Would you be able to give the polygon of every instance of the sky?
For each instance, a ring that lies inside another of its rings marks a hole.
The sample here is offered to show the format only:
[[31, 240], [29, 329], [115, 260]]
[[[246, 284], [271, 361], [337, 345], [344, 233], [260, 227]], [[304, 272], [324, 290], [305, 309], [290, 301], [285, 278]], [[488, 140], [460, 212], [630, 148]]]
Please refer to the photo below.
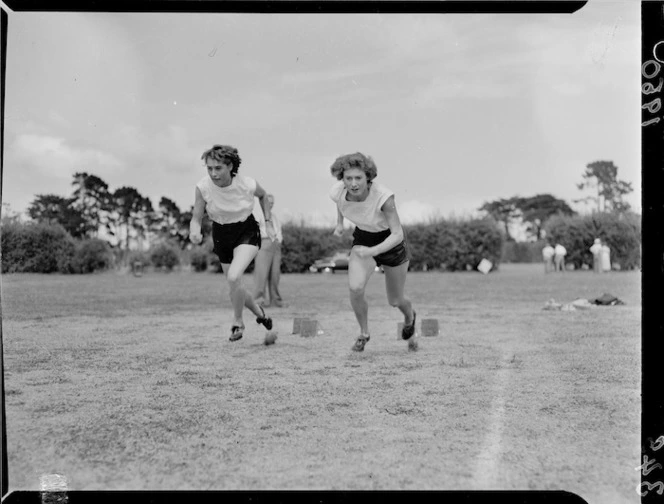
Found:
[[284, 219], [333, 226], [337, 212], [327, 193], [335, 181], [328, 169], [338, 156], [359, 151], [375, 159], [379, 182], [393, 190], [403, 224], [439, 217], [475, 216], [482, 203], [501, 198], [550, 193], [580, 211], [589, 209], [572, 201], [588, 194], [576, 188], [588, 163], [610, 159], [618, 168], [618, 178], [632, 183], [635, 190], [626, 200], [641, 212], [640, 104], [640, 2], [593, 0], [575, 14], [386, 14], [206, 14], [9, 12], [6, 88], [3, 200], [13, 212], [24, 212], [38, 194], [72, 195], [73, 173], [86, 172], [102, 178], [112, 190], [132, 185], [157, 207], [162, 196], [171, 199], [184, 211], [193, 205], [195, 183], [207, 173], [199, 156], [215, 143], [237, 146], [242, 160], [240, 173], [254, 178], [275, 197], [274, 211]]

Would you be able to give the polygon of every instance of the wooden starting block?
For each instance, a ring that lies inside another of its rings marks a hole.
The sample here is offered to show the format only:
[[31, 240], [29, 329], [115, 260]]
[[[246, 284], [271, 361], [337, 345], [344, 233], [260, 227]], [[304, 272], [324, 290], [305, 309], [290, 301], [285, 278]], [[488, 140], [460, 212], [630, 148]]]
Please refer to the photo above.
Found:
[[423, 319], [421, 323], [421, 334], [424, 336], [439, 336], [440, 332], [438, 319]]
[[[429, 337], [434, 336], [439, 336], [440, 332], [438, 319], [423, 319], [421, 322], [421, 326], [420, 335]], [[399, 322], [397, 325], [397, 340], [402, 340], [401, 336], [402, 330], [404, 326], [404, 322]]]
[[302, 337], [308, 337], [317, 336], [319, 333], [319, 325], [317, 320], [313, 319], [304, 319], [301, 323], [300, 329], [300, 333]]
[[292, 334], [300, 334], [301, 330], [302, 322], [306, 320], [310, 320], [308, 318], [296, 317], [293, 321], [293, 325]]
[[402, 340], [402, 335], [401, 337], [403, 326], [404, 328], [404, 322], [399, 322], [397, 325], [397, 340]]

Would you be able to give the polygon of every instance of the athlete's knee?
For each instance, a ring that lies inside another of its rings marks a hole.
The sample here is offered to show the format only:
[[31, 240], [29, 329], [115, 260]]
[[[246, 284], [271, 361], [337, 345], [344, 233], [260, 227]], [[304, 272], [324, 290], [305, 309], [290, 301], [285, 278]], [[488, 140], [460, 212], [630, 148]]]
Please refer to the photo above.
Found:
[[349, 290], [351, 298], [363, 298], [365, 293], [365, 289], [364, 286], [358, 285], [349, 285]]
[[390, 306], [394, 307], [398, 307], [405, 303], [403, 297], [389, 296], [388, 297], [388, 302]]
[[231, 287], [231, 288], [235, 288], [239, 286], [241, 282], [242, 278], [242, 275], [238, 272], [231, 269], [227, 274], [227, 278], [228, 282]]

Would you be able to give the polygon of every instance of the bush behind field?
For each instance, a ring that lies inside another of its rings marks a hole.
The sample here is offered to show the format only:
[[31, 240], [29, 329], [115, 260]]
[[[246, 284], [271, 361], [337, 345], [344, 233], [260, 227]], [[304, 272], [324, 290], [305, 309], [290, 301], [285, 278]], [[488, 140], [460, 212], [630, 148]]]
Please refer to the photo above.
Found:
[[110, 245], [104, 240], [95, 238], [83, 240], [77, 243], [75, 255], [73, 263], [73, 272], [80, 273], [92, 273], [96, 271], [101, 271], [109, 269], [114, 265], [115, 259]]
[[[4, 222], [2, 226], [2, 272], [67, 273], [90, 273], [140, 261], [144, 267], [151, 266], [156, 270], [169, 271], [182, 264], [190, 265], [193, 271], [221, 271], [219, 260], [213, 252], [210, 237], [201, 245], [183, 251], [174, 243], [163, 241], [146, 251], [121, 251], [98, 239], [75, 240], [59, 224]], [[404, 226], [411, 257], [410, 268], [416, 270], [462, 271], [475, 268], [484, 257], [493, 263], [495, 271], [501, 262], [540, 262], [544, 242], [505, 242], [497, 222], [490, 217], [481, 219], [441, 219], [429, 223]], [[564, 245], [568, 252], [566, 262], [580, 269], [583, 264], [592, 265], [592, 258], [589, 249], [597, 236], [610, 245], [612, 262], [620, 264], [621, 269], [631, 269], [640, 267], [641, 219], [637, 214], [594, 214], [587, 216], [554, 216], [546, 222], [544, 228], [549, 238]], [[352, 230], [346, 229], [341, 237], [334, 236], [332, 228], [319, 228], [290, 223], [283, 225], [282, 266], [283, 273], [305, 273], [313, 262], [337, 251], [350, 249], [352, 244]], [[253, 262], [246, 271], [253, 271]]]
[[167, 243], [159, 243], [150, 250], [149, 258], [153, 266], [164, 271], [172, 271], [175, 267], [180, 265], [180, 257], [178, 249], [174, 246]]
[[542, 262], [542, 250], [547, 242], [541, 240], [534, 242], [524, 242], [506, 241], [503, 245], [501, 260], [504, 263], [537, 263]]
[[[110, 268], [115, 264], [123, 263], [131, 265], [138, 261], [144, 266], [151, 266], [157, 270], [170, 271], [181, 264], [185, 253], [169, 242], [158, 243], [148, 251], [121, 251], [111, 248], [106, 242], [96, 239], [79, 241], [72, 239], [60, 225], [11, 223], [3, 226], [2, 239], [3, 261], [2, 272], [75, 273], [89, 273]], [[411, 269], [442, 269], [450, 271], [458, 271], [476, 267], [483, 258], [491, 260], [497, 269], [500, 259], [502, 237], [493, 218], [461, 221], [440, 221], [430, 224], [404, 227], [411, 254]], [[350, 249], [352, 244], [352, 230], [346, 229], [341, 237], [334, 236], [332, 228], [318, 228], [300, 225], [286, 224], [283, 229], [284, 242], [282, 246], [282, 271], [286, 273], [306, 272], [313, 262], [337, 251]], [[186, 252], [186, 261], [194, 271], [221, 271], [218, 258], [212, 251], [212, 244], [209, 237], [205, 243]], [[254, 270], [252, 262], [247, 272]]]
[[595, 238], [599, 238], [608, 245], [611, 251], [611, 262], [619, 264], [622, 270], [639, 268], [641, 264], [641, 216], [631, 213], [620, 214], [596, 213], [591, 215], [581, 216], [553, 216], [544, 224], [547, 235], [553, 244], [560, 243], [567, 249], [566, 263], [572, 263], [578, 270], [583, 264], [592, 265], [593, 259], [590, 250]]
[[2, 226], [1, 235], [2, 265], [2, 273], [19, 273], [23, 272], [46, 273], [52, 273], [56, 272], [67, 273], [75, 272], [76, 242], [61, 225], [57, 224], [34, 223], [24, 224], [17, 222], [10, 222]]
[[209, 253], [201, 247], [197, 247], [191, 251], [190, 258], [190, 262], [192, 269], [196, 272], [202, 272], [207, 270], [210, 262]]
[[496, 221], [491, 218], [482, 219], [452, 220], [440, 220], [430, 224], [420, 224], [406, 227], [407, 238], [411, 251], [411, 269], [441, 269], [447, 271], [463, 271], [469, 268], [474, 270], [483, 259], [489, 259], [493, 264], [493, 270], [498, 269], [501, 258], [503, 238]]
[[96, 238], [79, 240], [73, 238], [60, 224], [10, 221], [12, 222], [3, 222], [1, 230], [2, 273], [49, 273], [80, 274], [91, 273], [110, 269], [120, 262], [123, 256], [127, 256], [131, 263], [140, 258], [146, 265], [150, 263], [149, 256], [145, 253], [132, 251], [127, 254], [111, 247], [107, 241]]
[[339, 250], [350, 250], [352, 243], [352, 231], [346, 229], [341, 237], [335, 236], [332, 228], [317, 228], [308, 226], [289, 224], [285, 224], [282, 229], [283, 240], [282, 251], [282, 271], [288, 273], [298, 273], [308, 271], [309, 266], [317, 260], [330, 255]]
[[[470, 268], [475, 269], [483, 258], [489, 259], [494, 265], [494, 270], [499, 265], [503, 238], [495, 221], [489, 217], [484, 219], [452, 220], [440, 220], [433, 223], [404, 226], [404, 230], [411, 254], [410, 269], [441, 269], [449, 271], [461, 271]], [[315, 260], [328, 256], [339, 250], [349, 250], [352, 245], [352, 230], [345, 230], [341, 237], [334, 236], [332, 228], [316, 228], [289, 224], [284, 226], [282, 231], [284, 237], [282, 267], [282, 272], [305, 272]]]

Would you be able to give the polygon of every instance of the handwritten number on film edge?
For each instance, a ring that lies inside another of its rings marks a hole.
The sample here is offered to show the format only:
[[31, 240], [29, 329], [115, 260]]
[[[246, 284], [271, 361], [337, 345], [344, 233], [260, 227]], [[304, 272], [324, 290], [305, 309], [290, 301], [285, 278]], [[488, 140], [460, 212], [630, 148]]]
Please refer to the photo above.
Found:
[[[657, 54], [658, 45], [664, 44], [664, 41], [659, 41], [653, 47], [653, 59], [646, 61], [642, 66], [642, 76], [647, 79], [654, 79], [659, 73], [661, 69], [660, 63], [664, 63], [664, 60], [660, 59]], [[656, 493], [661, 496], [664, 492], [664, 484], [661, 480], [654, 483], [643, 481], [636, 488], [637, 493], [644, 498], [649, 492], [656, 488]], [[634, 469], [642, 471], [642, 476], [646, 476], [655, 469], [662, 469], [662, 464], [656, 463], [655, 459], [649, 460], [647, 455], [643, 455], [643, 464]], [[652, 83], [647, 82], [642, 85], [642, 94], [647, 96], [655, 93], [659, 93], [662, 88], [664, 83], [664, 79], [660, 77], [656, 88]], [[661, 108], [661, 98], [657, 98], [641, 106], [643, 110], [647, 109], [651, 113], [657, 113]], [[660, 450], [664, 444], [664, 436], [660, 436], [655, 442], [650, 441], [650, 449], [654, 452]], [[656, 117], [641, 123], [642, 127], [659, 123], [661, 118]], [[654, 72], [650, 73], [648, 71], [654, 66]], [[648, 488], [643, 492], [641, 491], [644, 485]], [[664, 7], [662, 11], [664, 15]]]
[[[664, 41], [659, 41], [653, 48], [653, 55], [654, 59], [647, 60], [642, 66], [642, 76], [647, 79], [654, 79], [659, 73], [661, 69], [660, 63], [664, 63], [664, 61], [660, 60], [656, 53], [656, 50], [659, 45], [664, 43]], [[641, 88], [644, 95], [650, 95], [654, 93], [658, 93], [662, 88], [664, 84], [664, 79], [660, 77], [658, 80], [658, 84], [656, 88], [651, 82], [644, 83]], [[662, 106], [660, 97], [655, 99], [643, 105], [642, 104], [642, 109], [648, 110], [650, 113], [655, 114], [660, 110]], [[643, 128], [651, 124], [656, 124], [660, 122], [660, 117], [655, 117], [642, 123]]]
[[[647, 481], [643, 481], [637, 486], [636, 491], [642, 497], [646, 496], [649, 492], [656, 488], [657, 488], [656, 493], [661, 496], [664, 492], [664, 483], [661, 481], [656, 481], [654, 484]], [[640, 470], [643, 476], [647, 476], [651, 472], [656, 469], [662, 469], [662, 464], [657, 463], [655, 459], [650, 460], [647, 455], [643, 455], [643, 464], [635, 468], [635, 470]], [[660, 436], [655, 442], [650, 441], [650, 449], [653, 451], [657, 451], [664, 446], [664, 436]], [[644, 484], [648, 489], [642, 492]]]
[[652, 451], [657, 451], [664, 446], [664, 435], [660, 436], [657, 440], [653, 442], [651, 441], [650, 447]]

